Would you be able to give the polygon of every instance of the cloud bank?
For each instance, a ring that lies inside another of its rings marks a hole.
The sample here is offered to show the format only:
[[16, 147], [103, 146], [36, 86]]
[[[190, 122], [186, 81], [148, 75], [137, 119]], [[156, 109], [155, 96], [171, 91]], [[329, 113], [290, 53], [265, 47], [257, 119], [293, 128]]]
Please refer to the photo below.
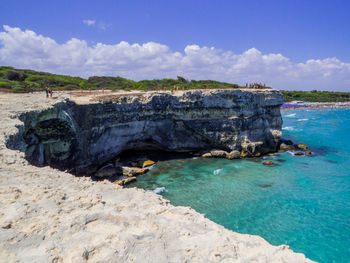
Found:
[[22, 68], [28, 68], [55, 73], [86, 77], [96, 75], [120, 76], [136, 80], [182, 76], [188, 79], [211, 79], [241, 84], [256, 82], [261, 82], [278, 89], [301, 90], [327, 90], [350, 91], [350, 63], [343, 62], [336, 58], [316, 59], [310, 59], [302, 63], [293, 62], [281, 54], [263, 54], [256, 48], [249, 49], [241, 54], [236, 54], [231, 51], [220, 50], [213, 47], [201, 47], [197, 45], [187, 45], [183, 52], [173, 52], [168, 46], [153, 42], [141, 44], [130, 44], [124, 41], [114, 45], [99, 43], [93, 46], [89, 46], [86, 41], [74, 38], [62, 44], [57, 43], [54, 39], [40, 35], [30, 30], [23, 30], [5, 25], [0, 33], [0, 65], [7, 65]]

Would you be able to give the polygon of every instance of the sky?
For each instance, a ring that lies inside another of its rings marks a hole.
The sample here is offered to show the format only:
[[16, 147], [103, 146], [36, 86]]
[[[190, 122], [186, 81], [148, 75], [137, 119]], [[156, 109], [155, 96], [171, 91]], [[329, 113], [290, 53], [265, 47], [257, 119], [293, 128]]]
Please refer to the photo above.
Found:
[[336, 0], [247, 0], [243, 1], [227, 0], [171, 0], [158, 0], [152, 1], [128, 0], [122, 1], [114, 0], [32, 0], [0, 0], [0, 65], [34, 69], [54, 73], [85, 77], [97, 75], [120, 76], [136, 80], [184, 77], [188, 79], [211, 79], [240, 84], [258, 82], [282, 90], [311, 90], [350, 91], [350, 1]]

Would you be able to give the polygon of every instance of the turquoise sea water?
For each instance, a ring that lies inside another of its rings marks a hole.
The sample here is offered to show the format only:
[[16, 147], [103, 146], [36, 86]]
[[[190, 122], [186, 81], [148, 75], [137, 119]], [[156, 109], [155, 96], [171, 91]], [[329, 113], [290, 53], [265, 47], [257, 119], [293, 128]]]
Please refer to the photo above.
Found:
[[129, 187], [142, 187], [150, 191], [163, 186], [166, 190], [160, 193], [175, 205], [190, 206], [201, 213], [205, 213], [208, 218], [236, 232], [260, 235], [273, 245], [288, 244], [294, 251], [304, 253], [308, 258], [320, 262], [350, 262], [350, 109], [326, 109], [312, 110], [300, 109], [283, 111], [283, 137], [298, 142], [307, 143], [314, 154], [310, 156], [298, 157], [288, 153], [282, 153], [275, 157], [270, 157], [277, 165], [273, 167], [262, 166], [262, 158], [247, 160], [201, 159], [181, 159], [158, 162], [147, 175], [138, 177], [138, 181]]

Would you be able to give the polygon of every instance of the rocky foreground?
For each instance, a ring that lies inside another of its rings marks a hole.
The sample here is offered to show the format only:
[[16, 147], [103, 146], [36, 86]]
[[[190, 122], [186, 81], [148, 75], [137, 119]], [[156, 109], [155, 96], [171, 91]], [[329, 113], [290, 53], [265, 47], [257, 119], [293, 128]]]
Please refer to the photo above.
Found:
[[[260, 237], [232, 232], [206, 218], [189, 207], [175, 207], [159, 195], [139, 189], [125, 189], [108, 181], [95, 182], [88, 177], [76, 177], [70, 174], [53, 169], [47, 166], [41, 168], [30, 165], [24, 158], [24, 152], [7, 148], [6, 143], [10, 135], [18, 134], [18, 126], [24, 125], [17, 117], [23, 112], [46, 109], [67, 97], [79, 103], [88, 103], [94, 95], [78, 97], [68, 93], [58, 93], [54, 99], [46, 99], [43, 92], [34, 94], [0, 94], [0, 262], [310, 262], [303, 254], [295, 253], [285, 245], [273, 246]], [[25, 146], [7, 144], [11, 148], [20, 148]]]

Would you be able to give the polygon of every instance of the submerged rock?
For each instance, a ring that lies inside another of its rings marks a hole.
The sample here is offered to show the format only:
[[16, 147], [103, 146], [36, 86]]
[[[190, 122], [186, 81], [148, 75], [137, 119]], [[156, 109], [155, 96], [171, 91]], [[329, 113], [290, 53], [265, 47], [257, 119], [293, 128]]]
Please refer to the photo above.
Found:
[[275, 163], [273, 161], [267, 160], [269, 161], [264, 161], [263, 164], [266, 165], [272, 165]]
[[297, 147], [297, 148], [305, 150], [308, 149], [308, 145], [306, 144], [300, 143], [296, 145]]
[[298, 151], [300, 152], [295, 152], [294, 155], [297, 156], [304, 156], [304, 152]]
[[312, 154], [311, 150], [307, 150], [306, 149], [305, 154], [309, 155], [313, 155]]

